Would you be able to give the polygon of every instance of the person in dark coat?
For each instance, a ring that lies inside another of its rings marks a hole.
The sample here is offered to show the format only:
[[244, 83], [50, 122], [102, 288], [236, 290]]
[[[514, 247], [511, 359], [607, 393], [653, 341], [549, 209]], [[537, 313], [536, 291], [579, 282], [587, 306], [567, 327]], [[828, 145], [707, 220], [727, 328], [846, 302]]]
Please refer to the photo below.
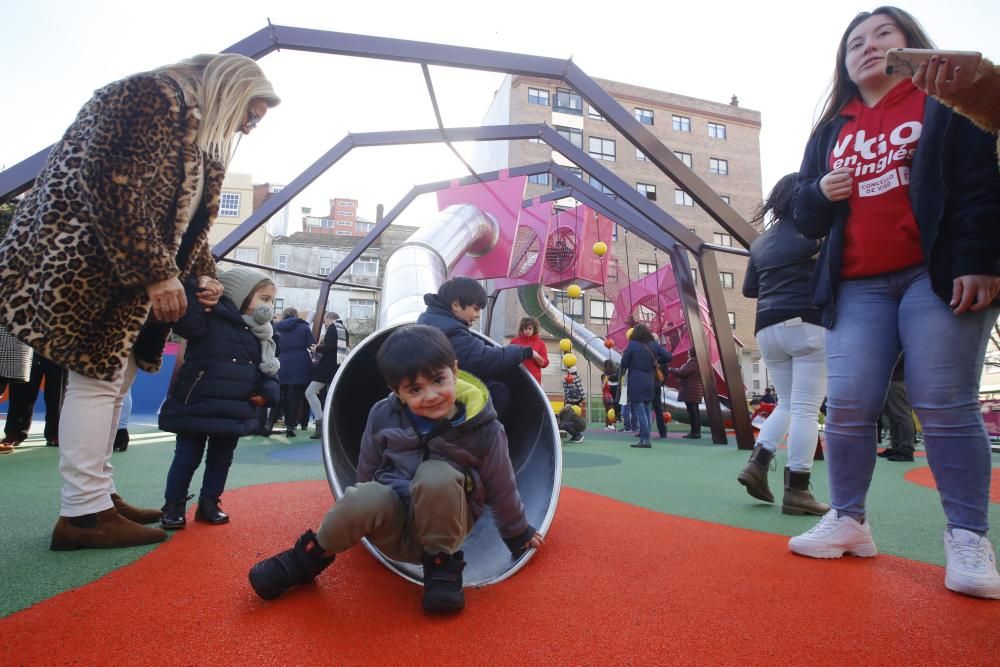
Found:
[[229, 517], [218, 507], [239, 437], [257, 432], [256, 406], [266, 403], [275, 403], [279, 396], [276, 379], [279, 363], [275, 357], [271, 323], [275, 285], [265, 273], [246, 267], [237, 267], [219, 276], [225, 291], [219, 303], [208, 312], [198, 303], [193, 285], [189, 285], [188, 312], [174, 324], [174, 331], [187, 340], [184, 362], [160, 411], [159, 429], [177, 434], [174, 458], [168, 473], [161, 526], [165, 529], [184, 529], [188, 488], [207, 446], [208, 452], [195, 519], [212, 524], [228, 523]]
[[338, 313], [332, 312], [326, 316], [326, 330], [323, 340], [323, 344], [315, 347], [313, 353], [321, 355], [318, 363], [313, 367], [312, 380], [305, 392], [305, 398], [313, 414], [315, 421], [315, 431], [309, 438], [318, 440], [321, 436], [321, 428], [323, 416], [322, 404], [319, 397], [320, 392], [331, 382], [340, 366], [342, 350], [345, 354], [350, 342], [349, 333], [346, 328]]
[[481, 310], [486, 304], [486, 292], [478, 282], [466, 277], [457, 277], [443, 283], [436, 294], [428, 293], [423, 297], [427, 308], [417, 319], [417, 324], [425, 324], [439, 329], [446, 335], [455, 351], [460, 369], [473, 374], [486, 383], [497, 413], [502, 417], [510, 400], [510, 393], [502, 379], [528, 359], [532, 359], [541, 367], [547, 363], [533, 348], [517, 345], [493, 346], [473, 334], [469, 329], [479, 319]]
[[680, 386], [677, 398], [684, 403], [688, 412], [691, 429], [689, 433], [684, 435], [683, 438], [696, 439], [701, 438], [701, 424], [700, 405], [704, 395], [704, 389], [697, 361], [694, 346], [688, 350], [688, 360], [678, 368], [672, 368], [668, 370], [680, 379]]
[[285, 435], [290, 438], [296, 437], [295, 427], [304, 399], [305, 391], [311, 380], [313, 370], [310, 349], [315, 343], [309, 324], [299, 317], [297, 309], [289, 307], [283, 311], [283, 319], [274, 327], [280, 337], [280, 353], [281, 369], [278, 380], [281, 386], [282, 406], [286, 426]]
[[655, 341], [648, 327], [644, 324], [638, 324], [633, 328], [630, 341], [622, 357], [620, 369], [628, 372], [627, 393], [632, 412], [638, 416], [639, 430], [639, 442], [631, 446], [641, 448], [650, 448], [650, 406], [653, 400], [656, 387], [655, 369], [657, 365], [664, 367], [669, 363], [672, 355]]

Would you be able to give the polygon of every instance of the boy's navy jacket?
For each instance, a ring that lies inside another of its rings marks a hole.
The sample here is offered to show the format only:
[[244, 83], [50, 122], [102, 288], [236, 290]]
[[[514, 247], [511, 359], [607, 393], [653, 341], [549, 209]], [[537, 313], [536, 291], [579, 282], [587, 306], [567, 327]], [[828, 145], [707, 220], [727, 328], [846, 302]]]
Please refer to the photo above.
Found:
[[455, 352], [459, 368], [483, 379], [494, 379], [519, 366], [521, 362], [533, 356], [533, 349], [517, 345], [492, 346], [469, 331], [469, 325], [454, 315], [450, 308], [450, 304], [444, 304], [435, 293], [430, 293], [423, 296], [427, 309], [418, 316], [417, 323], [432, 326], [442, 331], [448, 338]]
[[232, 435], [240, 436], [254, 433], [259, 427], [256, 407], [249, 402], [251, 394], [257, 393], [265, 397], [270, 405], [278, 403], [279, 389], [276, 381], [260, 371], [261, 343], [243, 320], [234, 303], [224, 295], [213, 309], [206, 313], [193, 291], [189, 289], [187, 295], [189, 307], [185, 315], [173, 325], [173, 331], [187, 340], [184, 361], [160, 411], [159, 429], [176, 433]]
[[[918, 226], [926, 267], [934, 290], [945, 303], [950, 302], [953, 278], [971, 274], [1000, 275], [1000, 175], [995, 154], [995, 138], [929, 96], [925, 102], [922, 131], [913, 160], [909, 192], [912, 210]], [[821, 192], [818, 181], [830, 170], [829, 157], [846, 121], [843, 115], [817, 129], [808, 143], [800, 170], [795, 206], [795, 226], [807, 238], [825, 238], [813, 282], [813, 302], [823, 310], [823, 326], [830, 328], [834, 325], [835, 300], [839, 285], [845, 232], [849, 209], [847, 201], [831, 202]]]
[[281, 344], [279, 350], [280, 369], [278, 379], [281, 384], [302, 385], [308, 385], [312, 380], [313, 367], [311, 354], [308, 348], [315, 342], [309, 325], [299, 317], [282, 319], [276, 324], [275, 329], [281, 337]]
[[467, 419], [455, 427], [445, 419], [426, 436], [419, 435], [407, 415], [402, 401], [394, 394], [376, 403], [371, 409], [361, 444], [357, 472], [357, 483], [374, 481], [391, 487], [406, 505], [410, 503], [410, 485], [418, 467], [424, 460], [442, 460], [466, 475], [469, 510], [476, 520], [482, 515], [486, 506], [490, 507], [498, 530], [511, 552], [517, 555], [536, 532], [526, 519], [509, 454], [505, 431], [497, 419], [488, 391], [481, 381], [461, 370], [456, 385], [456, 400], [464, 405]]

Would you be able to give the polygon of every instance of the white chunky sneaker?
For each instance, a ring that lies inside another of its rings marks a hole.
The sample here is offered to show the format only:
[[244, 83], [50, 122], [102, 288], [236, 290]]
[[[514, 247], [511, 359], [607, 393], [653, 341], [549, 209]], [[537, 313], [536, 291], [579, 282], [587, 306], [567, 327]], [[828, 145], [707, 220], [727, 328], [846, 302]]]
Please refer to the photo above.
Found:
[[950, 530], [946, 529], [943, 536], [946, 559], [946, 573], [945, 584], [947, 588], [955, 592], [971, 596], [995, 599], [1000, 599], [1000, 575], [997, 571], [994, 549], [988, 538], [963, 529], [955, 528]]
[[804, 534], [790, 538], [788, 547], [794, 553], [815, 558], [839, 558], [846, 554], [862, 557], [872, 557], [877, 555], [877, 548], [873, 541], [869, 524], [859, 522], [848, 516], [838, 517], [836, 509], [832, 509], [822, 517], [818, 524]]

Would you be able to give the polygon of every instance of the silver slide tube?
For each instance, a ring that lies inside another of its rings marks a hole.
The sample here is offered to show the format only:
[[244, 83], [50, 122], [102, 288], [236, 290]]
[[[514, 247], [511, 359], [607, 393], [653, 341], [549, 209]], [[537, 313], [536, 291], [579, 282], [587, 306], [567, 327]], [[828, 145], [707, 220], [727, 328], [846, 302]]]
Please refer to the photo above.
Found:
[[[323, 421], [323, 447], [324, 463], [334, 496], [339, 500], [346, 489], [357, 482], [356, 471], [361, 439], [371, 406], [389, 394], [374, 363], [379, 347], [396, 328], [414, 322], [425, 307], [423, 294], [436, 291], [458, 260], [464, 255], [485, 253], [497, 242], [499, 230], [494, 218], [472, 206], [457, 204], [440, 213], [437, 218], [411, 236], [386, 261], [378, 330], [355, 346], [338, 371], [328, 391]], [[545, 534], [555, 515], [561, 481], [561, 444], [553, 412], [541, 387], [522, 366], [502, 378], [510, 390], [511, 400], [503, 420], [518, 487], [529, 523]], [[463, 574], [465, 586], [482, 586], [502, 581], [517, 572], [533, 555], [533, 551], [513, 559], [495, 527], [489, 511], [477, 523], [462, 547], [467, 564]], [[365, 539], [365, 547], [390, 570], [412, 582], [422, 584], [421, 566], [392, 560]], [[492, 346], [497, 343], [474, 331]]]

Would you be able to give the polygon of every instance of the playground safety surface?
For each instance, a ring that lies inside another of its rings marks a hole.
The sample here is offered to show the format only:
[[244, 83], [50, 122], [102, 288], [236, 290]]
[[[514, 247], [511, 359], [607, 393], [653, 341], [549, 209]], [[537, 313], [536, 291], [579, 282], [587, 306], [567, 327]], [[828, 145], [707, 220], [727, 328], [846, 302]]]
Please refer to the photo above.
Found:
[[[944, 518], [924, 457], [911, 464], [879, 460], [868, 504], [879, 557], [822, 561], [794, 556], [786, 549], [787, 537], [810, 528], [816, 519], [780, 514], [780, 472], [770, 473], [779, 507], [753, 501], [734, 480], [747, 455], [734, 447], [678, 439], [679, 432], [645, 450], [632, 449], [630, 435], [590, 430], [584, 443], [564, 445], [564, 483], [556, 516], [543, 549], [519, 574], [501, 584], [467, 592], [467, 610], [458, 616], [432, 619], [420, 612], [420, 589], [385, 570], [362, 548], [343, 554], [316, 582], [269, 603], [254, 597], [245, 574], [258, 559], [289, 546], [305, 528], [316, 526], [332, 499], [316, 440], [254, 437], [240, 442], [223, 505], [233, 522], [217, 527], [192, 522], [160, 546], [53, 553], [46, 546], [58, 509], [57, 453], [34, 434], [16, 454], [0, 457], [0, 476], [7, 506], [0, 517], [0, 665], [100, 664], [177, 665], [214, 664], [285, 665], [447, 664], [546, 665], [998, 664], [1000, 603], [963, 597], [945, 590], [941, 540]], [[159, 506], [173, 438], [155, 430], [149, 417], [134, 417], [130, 450], [114, 456], [119, 493], [134, 504]], [[828, 499], [825, 464], [817, 461], [812, 483], [817, 497]], [[990, 517], [996, 526], [1000, 484], [995, 474]]]

